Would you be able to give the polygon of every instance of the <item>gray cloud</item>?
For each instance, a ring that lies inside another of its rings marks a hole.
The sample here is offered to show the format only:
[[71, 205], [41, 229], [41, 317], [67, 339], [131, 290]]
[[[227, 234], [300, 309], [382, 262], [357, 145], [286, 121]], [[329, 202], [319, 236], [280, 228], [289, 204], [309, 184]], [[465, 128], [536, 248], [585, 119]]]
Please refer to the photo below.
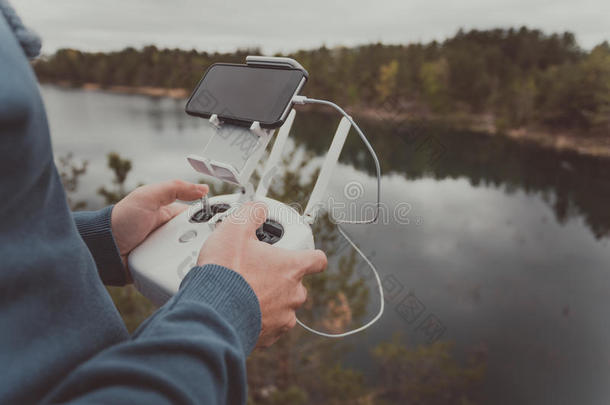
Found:
[[304, 2], [283, 2], [267, 0], [206, 1], [202, 0], [102, 0], [86, 2], [82, 0], [20, 0], [13, 3], [27, 24], [44, 36], [43, 52], [50, 53], [61, 47], [73, 47], [88, 50], [110, 50], [152, 44], [163, 47], [193, 48], [211, 51], [226, 51], [241, 47], [259, 46], [268, 53], [321, 46], [352, 45], [380, 41], [388, 43], [407, 43], [417, 41], [441, 40], [452, 35], [459, 29], [528, 26], [542, 29], [547, 32], [573, 31], [582, 47], [588, 48], [610, 38], [610, 3], [606, 0], [584, 0], [577, 2], [569, 0], [500, 0], [492, 2], [487, 0], [442, 1], [438, 0], [389, 0], [367, 1], [363, 0], [339, 1], [311, 0]]

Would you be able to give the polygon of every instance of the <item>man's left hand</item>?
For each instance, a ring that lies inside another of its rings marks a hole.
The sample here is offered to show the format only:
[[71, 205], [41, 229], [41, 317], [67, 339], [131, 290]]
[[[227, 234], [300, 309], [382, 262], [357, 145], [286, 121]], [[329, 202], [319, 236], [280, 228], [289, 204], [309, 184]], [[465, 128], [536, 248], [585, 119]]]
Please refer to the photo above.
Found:
[[111, 224], [113, 235], [124, 263], [127, 263], [127, 255], [147, 237], [151, 232], [171, 219], [187, 208], [185, 204], [176, 203], [176, 199], [190, 201], [202, 198], [210, 190], [207, 185], [190, 183], [179, 180], [174, 180], [161, 183], [143, 186], [137, 188], [116, 204], [112, 211], [111, 218]]

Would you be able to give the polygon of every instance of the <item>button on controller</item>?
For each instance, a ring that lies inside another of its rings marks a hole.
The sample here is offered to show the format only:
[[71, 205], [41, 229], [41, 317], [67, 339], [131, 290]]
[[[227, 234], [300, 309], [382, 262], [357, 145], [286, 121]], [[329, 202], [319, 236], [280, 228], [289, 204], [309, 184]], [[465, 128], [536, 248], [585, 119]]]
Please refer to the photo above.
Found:
[[231, 206], [228, 204], [221, 203], [219, 204], [214, 204], [210, 206], [208, 210], [204, 209], [199, 210], [191, 217], [190, 222], [201, 223], [209, 221], [214, 215], [227, 211]]
[[259, 240], [268, 244], [272, 245], [279, 241], [282, 237], [284, 232], [283, 226], [279, 223], [275, 221], [271, 220], [266, 220], [264, 224], [256, 230], [256, 235]]
[[[266, 220], [264, 224], [256, 230], [256, 235], [258, 240], [272, 245], [278, 242], [283, 237], [284, 229], [282, 225], [276, 221], [272, 220]], [[229, 204], [220, 203], [211, 205], [208, 210], [202, 209], [198, 211], [190, 218], [190, 222], [199, 223], [203, 223], [208, 221], [215, 215], [226, 211], [230, 208]], [[187, 242], [195, 238], [197, 235], [195, 231], [188, 231], [180, 237], [180, 242]], [[194, 232], [194, 235], [191, 235], [190, 232]]]
[[187, 231], [179, 237], [179, 242], [184, 243], [189, 242], [197, 237], [197, 232], [194, 230], [189, 230]]

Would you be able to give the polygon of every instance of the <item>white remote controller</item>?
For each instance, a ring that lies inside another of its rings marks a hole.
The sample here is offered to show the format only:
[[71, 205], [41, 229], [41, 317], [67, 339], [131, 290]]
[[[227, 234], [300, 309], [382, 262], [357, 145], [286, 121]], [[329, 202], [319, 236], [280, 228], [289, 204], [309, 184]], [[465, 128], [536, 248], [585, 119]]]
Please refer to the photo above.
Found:
[[[224, 195], [210, 198], [207, 209], [199, 203], [182, 213], [154, 232], [129, 255], [128, 263], [136, 288], [157, 305], [162, 305], [177, 292], [181, 282], [191, 268], [195, 266], [203, 243], [210, 236], [219, 220], [231, 209], [235, 209], [240, 205], [241, 193]], [[296, 250], [305, 249], [314, 249], [314, 242], [311, 228], [297, 211], [285, 204], [269, 198], [263, 197], [254, 201], [266, 205], [268, 214], [265, 223], [256, 231], [257, 239], [281, 248]]]
[[[369, 220], [342, 222], [363, 224], [375, 222], [379, 214], [381, 173], [378, 159], [372, 147], [359, 127], [345, 111], [332, 102], [307, 98], [295, 94], [289, 105], [311, 103], [331, 106], [343, 115], [321, 168], [318, 177], [302, 215], [289, 205], [266, 197], [270, 183], [277, 170], [286, 141], [296, 114], [294, 109], [286, 109], [287, 117], [279, 130], [262, 174], [262, 178], [255, 192], [249, 180], [273, 135], [273, 130], [263, 127], [256, 121], [248, 128], [223, 123], [215, 113], [209, 117], [210, 128], [215, 131], [205, 147], [202, 156], [190, 155], [186, 158], [194, 170], [240, 187], [241, 193], [217, 196], [192, 206], [152, 233], [144, 242], [131, 252], [128, 258], [128, 265], [136, 287], [142, 294], [158, 305], [162, 305], [178, 292], [181, 281], [196, 264], [202, 246], [220, 221], [243, 202], [252, 201], [266, 204], [268, 218], [255, 234], [259, 240], [285, 249], [298, 250], [315, 249], [311, 226], [314, 222], [350, 128], [354, 128], [371, 154], [376, 165], [377, 179], [377, 210], [374, 218]], [[365, 325], [345, 333], [331, 334], [317, 331], [296, 320], [305, 330], [327, 337], [341, 337], [350, 335], [366, 329], [380, 318], [384, 310], [383, 290], [379, 274], [373, 265], [344, 232], [338, 227], [340, 232], [372, 269], [378, 285], [380, 301], [380, 312]], [[284, 68], [296, 68], [305, 71], [296, 61], [286, 58], [248, 56], [246, 60], [248, 65], [265, 66], [273, 69]]]

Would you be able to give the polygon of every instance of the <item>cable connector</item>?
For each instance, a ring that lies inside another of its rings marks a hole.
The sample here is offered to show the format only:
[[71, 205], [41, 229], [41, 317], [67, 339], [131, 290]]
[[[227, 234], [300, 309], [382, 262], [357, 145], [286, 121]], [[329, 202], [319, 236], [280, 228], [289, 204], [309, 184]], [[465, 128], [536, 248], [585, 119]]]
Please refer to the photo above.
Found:
[[301, 105], [306, 104], [308, 100], [307, 97], [301, 95], [297, 95], [293, 97], [292, 102], [292, 103]]

